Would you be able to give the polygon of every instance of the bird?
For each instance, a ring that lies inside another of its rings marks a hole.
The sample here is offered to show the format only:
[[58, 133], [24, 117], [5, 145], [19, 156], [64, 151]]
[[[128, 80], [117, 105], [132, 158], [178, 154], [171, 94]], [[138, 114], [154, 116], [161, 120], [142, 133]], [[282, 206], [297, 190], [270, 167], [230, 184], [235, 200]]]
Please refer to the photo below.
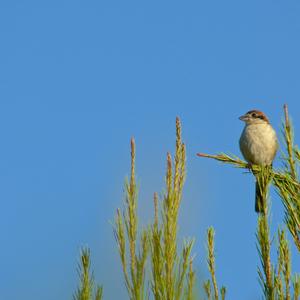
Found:
[[[257, 110], [251, 110], [238, 118], [242, 121], [245, 122], [245, 126], [240, 137], [239, 142], [240, 150], [245, 160], [248, 162], [249, 166], [255, 165], [262, 166], [272, 166], [273, 161], [276, 155], [278, 148], [278, 141], [277, 136], [275, 131], [271, 125], [269, 120], [267, 116], [261, 111]], [[264, 195], [263, 197], [262, 189], [258, 181], [258, 175], [253, 174], [256, 178], [255, 207], [255, 211], [258, 213], [263, 213]]]

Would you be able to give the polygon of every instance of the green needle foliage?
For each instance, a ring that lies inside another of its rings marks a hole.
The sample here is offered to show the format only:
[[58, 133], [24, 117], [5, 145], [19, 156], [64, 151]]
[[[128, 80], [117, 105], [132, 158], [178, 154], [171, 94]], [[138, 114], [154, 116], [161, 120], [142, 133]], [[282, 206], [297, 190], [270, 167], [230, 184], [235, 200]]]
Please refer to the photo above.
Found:
[[[154, 195], [154, 220], [149, 229], [143, 230], [137, 246], [138, 221], [137, 220], [137, 191], [135, 177], [135, 144], [133, 138], [131, 141], [131, 172], [130, 181], [125, 183], [125, 206], [123, 212], [118, 209], [115, 223], [115, 227], [114, 231], [119, 251], [125, 282], [130, 300], [148, 299], [149, 295], [145, 290], [145, 277], [149, 278], [150, 282], [150, 289], [154, 300], [170, 300], [193, 299], [193, 288], [195, 280], [195, 273], [193, 270], [191, 252], [193, 244], [192, 240], [184, 243], [180, 254], [179, 254], [177, 237], [178, 225], [178, 217], [185, 177], [186, 172], [185, 167], [185, 146], [182, 142], [181, 137], [181, 125], [178, 117], [176, 120], [176, 149], [173, 163], [170, 153], [167, 154], [166, 187], [161, 203], [156, 192]], [[146, 267], [148, 258], [150, 258], [150, 267], [148, 277], [146, 275], [147, 268]]]
[[[181, 140], [181, 125], [178, 117], [176, 120], [176, 148], [173, 169], [171, 155], [167, 153], [166, 192], [164, 193], [161, 214], [161, 224], [159, 223], [158, 206], [158, 198], [156, 193], [154, 196], [154, 203], [155, 213], [154, 222], [150, 231], [152, 274], [152, 282], [151, 287], [155, 299], [179, 300], [180, 299], [191, 299], [192, 295], [195, 275], [192, 266], [191, 249], [192, 251], [193, 241], [186, 242], [183, 247], [181, 257], [178, 255], [177, 242], [178, 217], [179, 209], [182, 198], [182, 192], [186, 173], [185, 166], [185, 146]], [[185, 295], [182, 294], [185, 289]], [[187, 282], [185, 287], [185, 279]]]
[[[219, 290], [217, 284], [215, 266], [215, 249], [214, 251], [215, 245], [214, 238], [215, 234], [214, 230], [211, 226], [207, 231], [207, 252], [208, 250], [207, 262], [208, 268], [211, 275], [211, 280], [206, 281], [204, 284], [204, 290], [208, 299], [218, 300], [219, 298]], [[226, 292], [226, 288], [222, 286], [220, 290], [221, 298], [223, 300], [225, 299]], [[211, 288], [211, 284], [213, 287], [213, 293], [211, 289]]]
[[[179, 118], [176, 118], [176, 147], [174, 157], [167, 153], [165, 181], [166, 185], [161, 197], [154, 193], [154, 216], [153, 221], [147, 228], [140, 228], [137, 215], [138, 195], [135, 173], [135, 141], [131, 139], [131, 167], [130, 178], [125, 183], [125, 198], [123, 210], [118, 208], [115, 219], [114, 233], [116, 240], [129, 300], [142, 300], [146, 299], [161, 300], [194, 300], [200, 298], [195, 296], [194, 289], [196, 276], [193, 266], [192, 247], [195, 240], [186, 240], [181, 246], [178, 241], [178, 218], [186, 172], [186, 150], [181, 138], [181, 126]], [[224, 154], [213, 155], [207, 154], [197, 154], [202, 157], [211, 158], [252, 172], [256, 178], [262, 197], [261, 207], [258, 216], [256, 236], [257, 240], [257, 248], [260, 260], [258, 275], [265, 300], [299, 300], [300, 294], [300, 276], [292, 273], [291, 252], [285, 229], [279, 229], [276, 239], [271, 236], [269, 216], [270, 216], [268, 192], [270, 185], [274, 186], [284, 206], [285, 212], [284, 222], [286, 228], [290, 233], [297, 248], [300, 252], [300, 185], [297, 171], [300, 161], [300, 150], [294, 145], [293, 132], [286, 106], [284, 106], [285, 120], [283, 127], [283, 131], [285, 149], [282, 160], [282, 168], [276, 170], [271, 167], [267, 167], [252, 165], [250, 170], [248, 163], [235, 156]], [[79, 286], [74, 296], [74, 300], [102, 300], [102, 287], [94, 288], [94, 280], [90, 272], [90, 253], [89, 249], [83, 249], [78, 270], [80, 279]], [[225, 300], [226, 288], [222, 286], [219, 290], [216, 277], [214, 228], [207, 229], [207, 264], [211, 278], [202, 284], [207, 300]], [[271, 252], [274, 245], [273, 240], [277, 240], [277, 257], [274, 262], [271, 258]]]
[[285, 207], [285, 222], [290, 232], [293, 237], [295, 244], [300, 252], [300, 189], [298, 176], [297, 171], [300, 161], [300, 153], [298, 147], [294, 145], [294, 140], [293, 131], [288, 114], [288, 110], [286, 105], [284, 106], [285, 118], [285, 122], [283, 127], [285, 146], [287, 154], [283, 156], [284, 164], [284, 172], [286, 176], [285, 180], [275, 180], [274, 183]]
[[258, 273], [261, 285], [263, 287], [263, 291], [266, 299], [274, 299], [274, 285], [273, 281], [274, 275], [274, 269], [271, 263], [271, 259], [270, 254], [271, 250], [270, 231], [268, 220], [268, 216], [265, 209], [265, 212], [258, 216], [257, 235], [256, 233], [258, 244], [257, 246], [263, 271], [258, 267]]
[[102, 286], [97, 286], [96, 288], [95, 297], [91, 296], [93, 295], [94, 285], [94, 280], [93, 275], [90, 274], [90, 251], [88, 248], [84, 248], [81, 253], [80, 262], [78, 266], [78, 272], [80, 280], [80, 284], [75, 293], [73, 297], [74, 300], [90, 300], [94, 299], [97, 300], [101, 300], [102, 298], [103, 290]]
[[[193, 258], [191, 254], [194, 240], [184, 241], [182, 246], [178, 246], [178, 218], [186, 172], [186, 150], [181, 138], [181, 126], [179, 118], [176, 118], [176, 146], [174, 158], [167, 154], [167, 164], [165, 180], [166, 184], [165, 190], [160, 200], [156, 192], [154, 196], [154, 222], [145, 229], [139, 227], [137, 212], [138, 198], [138, 193], [135, 174], [135, 141], [131, 138], [131, 170], [129, 180], [125, 180], [125, 199], [123, 209], [118, 209], [115, 218], [114, 233], [117, 244], [126, 288], [130, 300], [154, 299], [159, 300], [195, 300], [194, 292], [195, 274], [193, 267]], [[92, 293], [93, 281], [89, 273], [90, 262], [88, 249], [82, 252], [82, 264], [80, 268], [80, 286], [74, 297], [74, 300], [90, 300]], [[102, 288], [97, 288], [95, 299], [100, 300], [102, 296]]]
[[[114, 233], [118, 246], [125, 282], [129, 297], [132, 300], [137, 300], [146, 299], [145, 288], [145, 269], [149, 248], [147, 231], [143, 229], [140, 239], [140, 243], [137, 247], [137, 232], [138, 228], [137, 207], [137, 189], [135, 177], [135, 144], [134, 139], [131, 139], [131, 170], [130, 181], [126, 180], [125, 185], [125, 207], [122, 215], [119, 209], [116, 216]], [[127, 251], [129, 252], [127, 257]]]
[[[278, 265], [277, 282], [278, 286], [279, 296], [284, 298], [285, 299], [291, 299], [290, 291], [291, 271], [291, 261], [290, 259], [291, 255], [289, 246], [285, 236], [285, 232], [283, 230], [279, 230], [278, 235], [279, 244], [278, 251]], [[283, 281], [285, 285], [285, 295], [283, 294], [283, 290], [282, 285]]]

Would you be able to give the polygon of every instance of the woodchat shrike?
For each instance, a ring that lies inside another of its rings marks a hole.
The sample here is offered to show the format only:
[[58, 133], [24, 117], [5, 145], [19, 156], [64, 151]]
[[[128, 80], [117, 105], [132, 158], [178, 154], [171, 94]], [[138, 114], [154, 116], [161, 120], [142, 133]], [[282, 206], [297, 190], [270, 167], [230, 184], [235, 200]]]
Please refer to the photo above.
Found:
[[[243, 156], [247, 162], [251, 165], [251, 164], [263, 166], [271, 166], [277, 151], [278, 147], [278, 143], [276, 133], [270, 124], [269, 120], [266, 115], [262, 112], [257, 110], [252, 110], [244, 114], [239, 119], [245, 122], [245, 126], [241, 135], [239, 142], [240, 149]], [[262, 212], [263, 208], [263, 196], [260, 188], [256, 179], [255, 212]]]

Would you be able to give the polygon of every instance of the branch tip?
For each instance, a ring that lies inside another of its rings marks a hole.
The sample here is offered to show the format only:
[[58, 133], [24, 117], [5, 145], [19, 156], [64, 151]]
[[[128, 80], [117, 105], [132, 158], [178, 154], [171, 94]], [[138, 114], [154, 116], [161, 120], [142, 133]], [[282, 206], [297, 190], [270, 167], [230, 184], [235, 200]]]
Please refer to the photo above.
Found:
[[208, 155], [204, 153], [196, 153], [197, 156], [202, 157], [208, 157]]
[[134, 149], [135, 145], [135, 141], [134, 137], [131, 137], [130, 143], [131, 145], [131, 149]]
[[288, 105], [286, 104], [284, 104], [284, 110], [285, 120], [286, 124], [289, 124], [288, 109]]

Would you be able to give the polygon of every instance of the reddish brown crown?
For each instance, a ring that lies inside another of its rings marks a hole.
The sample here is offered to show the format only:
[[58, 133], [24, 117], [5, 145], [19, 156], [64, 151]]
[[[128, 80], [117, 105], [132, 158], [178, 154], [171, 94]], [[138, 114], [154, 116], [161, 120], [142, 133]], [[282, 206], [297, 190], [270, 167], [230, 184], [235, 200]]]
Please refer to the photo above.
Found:
[[251, 110], [247, 112], [246, 115], [248, 115], [250, 117], [259, 119], [263, 120], [268, 123], [270, 123], [269, 120], [266, 115], [262, 112], [258, 110]]

